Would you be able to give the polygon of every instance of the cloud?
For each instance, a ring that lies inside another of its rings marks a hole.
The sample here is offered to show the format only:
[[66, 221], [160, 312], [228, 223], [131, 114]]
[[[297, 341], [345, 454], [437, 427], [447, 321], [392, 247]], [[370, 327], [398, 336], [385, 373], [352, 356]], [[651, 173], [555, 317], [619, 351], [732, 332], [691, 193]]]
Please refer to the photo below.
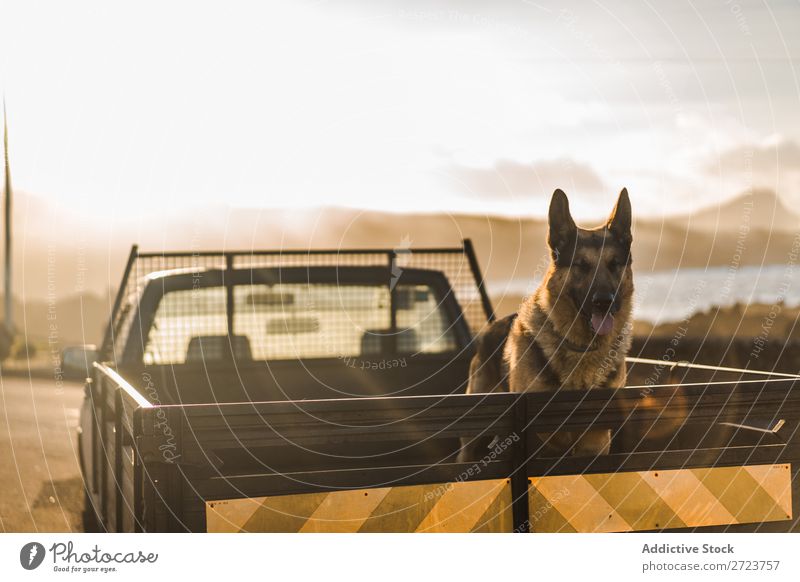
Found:
[[709, 162], [707, 168], [710, 173], [715, 174], [719, 172], [723, 174], [751, 174], [756, 180], [776, 176], [781, 173], [800, 171], [800, 144], [792, 140], [782, 140], [772, 144], [759, 146], [749, 145], [743, 145], [728, 150]]
[[713, 183], [709, 187], [730, 191], [751, 191], [765, 188], [774, 190], [784, 204], [791, 208], [796, 208], [800, 203], [800, 142], [792, 139], [782, 138], [759, 144], [743, 144], [724, 151], [717, 157], [706, 159], [705, 170]]
[[448, 174], [449, 178], [456, 183], [456, 188], [465, 194], [493, 200], [507, 201], [517, 199], [547, 197], [557, 188], [561, 188], [568, 192], [587, 193], [598, 193], [604, 190], [603, 181], [590, 165], [565, 158], [550, 160], [541, 160], [527, 164], [505, 159], [498, 160], [489, 168], [478, 168], [459, 165], [451, 168]]

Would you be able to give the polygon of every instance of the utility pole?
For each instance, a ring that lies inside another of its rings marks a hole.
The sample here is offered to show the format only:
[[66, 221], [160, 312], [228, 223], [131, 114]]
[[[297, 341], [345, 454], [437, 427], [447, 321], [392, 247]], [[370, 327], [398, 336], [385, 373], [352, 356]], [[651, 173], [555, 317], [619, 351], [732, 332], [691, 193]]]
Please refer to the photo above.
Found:
[[4, 96], [3, 101], [4, 142], [5, 182], [4, 218], [5, 226], [5, 244], [4, 249], [5, 253], [4, 284], [5, 322], [5, 327], [9, 337], [13, 337], [14, 333], [12, 288], [12, 232], [11, 228], [12, 216], [12, 193], [10, 167], [8, 145], [8, 133], [5, 98]]

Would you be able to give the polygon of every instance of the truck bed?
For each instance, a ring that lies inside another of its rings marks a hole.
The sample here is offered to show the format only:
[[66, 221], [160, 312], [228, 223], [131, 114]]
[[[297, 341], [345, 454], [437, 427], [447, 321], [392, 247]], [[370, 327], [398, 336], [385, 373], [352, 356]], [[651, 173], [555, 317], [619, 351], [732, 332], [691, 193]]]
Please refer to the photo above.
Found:
[[[121, 531], [224, 531], [228, 517], [258, 505], [259, 519], [238, 525], [236, 531], [295, 531], [281, 516], [280, 506], [300, 513], [318, 496], [358, 492], [362, 496], [388, 494], [418, 501], [402, 506], [409, 518], [388, 531], [406, 531], [424, 500], [469, 486], [477, 488], [456, 507], [457, 513], [468, 511], [482, 491], [493, 492], [496, 513], [481, 531], [798, 531], [800, 519], [792, 501], [798, 498], [800, 399], [793, 380], [651, 387], [647, 393], [638, 390], [594, 391], [588, 393], [460, 395], [158, 406], [145, 405], [111, 374], [97, 396], [110, 404], [106, 411], [119, 430], [106, 436], [116, 443], [101, 481], [97, 503], [109, 510], [106, 527]], [[609, 427], [615, 436], [613, 453], [595, 458], [542, 457], [540, 434], [557, 430], [582, 431], [589, 427]], [[453, 456], [434, 449], [443, 442], [496, 435], [497, 439], [484, 458], [472, 463], [455, 463]], [[604, 522], [573, 515], [555, 519], [577, 502], [611, 504], [622, 521]], [[690, 506], [701, 490], [719, 510], [713, 515]], [[546, 519], [536, 512], [554, 503], [562, 509]], [[452, 523], [443, 518], [438, 531], [461, 531]], [[408, 448], [408, 443], [430, 445], [428, 450]], [[315, 527], [311, 511], [304, 519]], [[339, 501], [336, 506], [346, 509], [349, 502]]]

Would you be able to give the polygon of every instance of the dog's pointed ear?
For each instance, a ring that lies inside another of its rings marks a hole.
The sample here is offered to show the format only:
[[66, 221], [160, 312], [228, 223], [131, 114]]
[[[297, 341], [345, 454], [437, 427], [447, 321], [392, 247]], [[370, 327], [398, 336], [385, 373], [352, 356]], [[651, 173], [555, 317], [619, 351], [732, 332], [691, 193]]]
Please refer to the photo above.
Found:
[[608, 230], [623, 244], [630, 245], [632, 241], [632, 235], [631, 231], [632, 225], [632, 210], [627, 188], [623, 188], [620, 194], [617, 202], [608, 220], [607, 225]]
[[577, 236], [577, 228], [573, 219], [570, 213], [569, 204], [566, 194], [560, 189], [556, 189], [552, 197], [549, 209], [549, 219], [548, 244], [553, 253], [554, 257], [558, 257], [559, 253], [567, 249], [570, 244], [573, 244]]

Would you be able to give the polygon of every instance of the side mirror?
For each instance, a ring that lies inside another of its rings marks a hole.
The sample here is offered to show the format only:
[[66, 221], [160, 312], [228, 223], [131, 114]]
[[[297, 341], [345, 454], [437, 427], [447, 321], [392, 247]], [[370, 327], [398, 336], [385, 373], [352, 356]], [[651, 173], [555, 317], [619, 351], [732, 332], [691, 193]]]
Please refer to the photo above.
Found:
[[62, 366], [66, 377], [77, 379], [82, 379], [90, 376], [93, 364], [97, 359], [99, 353], [95, 345], [83, 345], [81, 346], [70, 346], [63, 349], [61, 357]]

